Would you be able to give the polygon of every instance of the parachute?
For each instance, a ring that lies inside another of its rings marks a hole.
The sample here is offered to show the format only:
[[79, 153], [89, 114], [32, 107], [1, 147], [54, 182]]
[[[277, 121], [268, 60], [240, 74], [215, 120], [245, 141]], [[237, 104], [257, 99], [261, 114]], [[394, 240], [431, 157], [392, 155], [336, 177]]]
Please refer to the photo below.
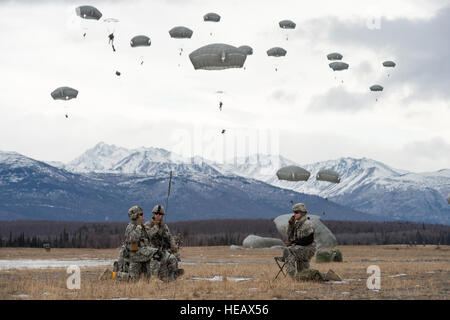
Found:
[[52, 92], [51, 95], [54, 100], [69, 100], [77, 97], [78, 93], [79, 92], [75, 89], [68, 87], [59, 87]]
[[288, 52], [284, 49], [280, 47], [274, 47], [266, 51], [268, 56], [278, 57], [285, 56], [287, 53]]
[[84, 5], [85, 6], [80, 6], [75, 9], [76, 10], [76, 14], [82, 18], [85, 19], [99, 20], [102, 16], [102, 13], [96, 8], [92, 6]]
[[[65, 101], [70, 100], [76, 98], [78, 94], [78, 90], [68, 87], [60, 87], [51, 92], [52, 99], [57, 100], [61, 100]], [[69, 106], [65, 105], [66, 112], [65, 117], [68, 118], [67, 107]]]
[[349, 65], [347, 63], [341, 62], [333, 62], [329, 64], [329, 67], [333, 69], [333, 71], [339, 71], [348, 69]]
[[276, 174], [279, 180], [296, 181], [306, 181], [308, 180], [310, 176], [310, 172], [300, 167], [292, 165], [293, 166], [287, 166], [282, 168], [278, 170]]
[[205, 22], [209, 21], [210, 22], [219, 22], [221, 18], [220, 15], [219, 15], [215, 13], [208, 13], [204, 15], [203, 18]]
[[[133, 37], [130, 42], [131, 47], [135, 48], [136, 47], [146, 47], [151, 45], [151, 41], [150, 38], [144, 35], [139, 35], [134, 37]], [[144, 62], [143, 56], [142, 55], [141, 58], [141, 66]]]
[[293, 21], [289, 20], [283, 20], [279, 22], [279, 24], [280, 28], [287, 29], [295, 29], [296, 25]]
[[116, 25], [119, 21], [118, 19], [112, 18], [107, 18], [103, 20], [106, 25], [107, 34], [109, 42], [107, 43], [111, 44], [112, 48], [114, 52], [116, 51], [114, 45], [114, 36]]
[[189, 57], [195, 69], [212, 70], [220, 70], [232, 68], [240, 68], [244, 65], [247, 55], [237, 48], [233, 46], [219, 43], [207, 45], [196, 50], [189, 54]]
[[383, 91], [383, 87], [380, 85], [372, 85], [370, 88], [371, 91]]
[[182, 39], [188, 38], [188, 39], [192, 37], [193, 33], [194, 32], [190, 29], [186, 27], [180, 26], [177, 26], [168, 31], [171, 37], [171, 38]]
[[[319, 216], [313, 215], [308, 214], [307, 217], [310, 221], [313, 227], [314, 231], [314, 238], [318, 249], [319, 248], [329, 248], [337, 246], [337, 240], [333, 233], [323, 224]], [[273, 220], [279, 233], [283, 236], [287, 236], [287, 231], [289, 220], [293, 214], [292, 213], [288, 214], [284, 214], [277, 217]]]
[[327, 169], [323, 169], [318, 172], [316, 176], [316, 180], [321, 181], [326, 181], [334, 183], [338, 183], [340, 182], [340, 178], [338, 173], [335, 171]]
[[269, 248], [275, 246], [285, 246], [284, 242], [280, 239], [276, 238], [262, 237], [255, 235], [250, 234], [244, 239], [242, 244], [244, 248]]
[[327, 55], [327, 59], [331, 61], [336, 60], [341, 60], [343, 57], [344, 56], [339, 53], [335, 52], [336, 53], [331, 53]]
[[250, 46], [244, 45], [239, 47], [238, 46], [238, 50], [242, 51], [243, 52], [247, 55], [251, 55], [253, 54], [253, 50]]
[[[395, 62], [391, 61], [385, 61], [381, 64], [385, 67], [388, 68], [394, 68], [396, 66]], [[388, 78], [390, 75], [390, 73], [388, 73], [387, 76]]]

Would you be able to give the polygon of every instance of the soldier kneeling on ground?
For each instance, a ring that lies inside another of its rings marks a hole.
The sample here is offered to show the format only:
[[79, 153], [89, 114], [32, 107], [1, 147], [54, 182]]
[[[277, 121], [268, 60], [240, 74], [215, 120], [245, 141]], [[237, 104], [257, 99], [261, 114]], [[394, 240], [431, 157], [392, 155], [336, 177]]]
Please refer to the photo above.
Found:
[[105, 270], [100, 279], [113, 278], [120, 280], [138, 280], [143, 272], [148, 280], [153, 275], [157, 275], [160, 268], [160, 264], [158, 255], [159, 249], [151, 246], [150, 240], [144, 227], [143, 226], [143, 211], [141, 207], [137, 206], [134, 206], [128, 210], [128, 215], [131, 220], [127, 226], [125, 233], [125, 240], [120, 249], [119, 258], [114, 264], [114, 271]]
[[283, 256], [276, 259], [285, 263], [287, 272], [293, 279], [303, 281], [309, 280], [316, 281], [328, 281], [330, 280], [341, 281], [341, 278], [331, 269], [325, 274], [313, 269], [310, 269], [310, 259], [314, 256], [316, 249], [316, 244], [314, 240], [314, 229], [308, 217], [306, 216], [307, 212], [306, 206], [302, 203], [297, 203], [292, 208], [294, 215], [290, 218], [287, 232], [288, 236], [288, 240], [286, 243], [287, 248], [284, 249]]
[[151, 220], [144, 224], [150, 240], [151, 246], [159, 249], [160, 255], [160, 268], [158, 274], [159, 278], [164, 281], [173, 281], [173, 280], [185, 273], [183, 269], [178, 268], [178, 262], [181, 261], [177, 246], [174, 238], [171, 234], [168, 227], [164, 222], [162, 218], [165, 213], [165, 208], [161, 205], [157, 205], [152, 209], [153, 216]]

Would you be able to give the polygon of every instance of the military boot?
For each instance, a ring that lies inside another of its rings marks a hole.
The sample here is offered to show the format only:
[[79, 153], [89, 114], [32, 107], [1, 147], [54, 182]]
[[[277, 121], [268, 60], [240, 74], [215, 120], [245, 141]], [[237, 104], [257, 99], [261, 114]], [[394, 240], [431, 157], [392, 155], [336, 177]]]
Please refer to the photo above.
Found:
[[118, 261], [114, 261], [113, 268], [113, 272], [118, 272], [119, 270], [119, 268]]
[[177, 278], [184, 274], [184, 269], [180, 268], [178, 268], [175, 272], [175, 278]]
[[342, 281], [342, 278], [335, 272], [333, 271], [335, 270], [330, 269], [329, 270], [326, 274], [326, 280], [331, 281]]

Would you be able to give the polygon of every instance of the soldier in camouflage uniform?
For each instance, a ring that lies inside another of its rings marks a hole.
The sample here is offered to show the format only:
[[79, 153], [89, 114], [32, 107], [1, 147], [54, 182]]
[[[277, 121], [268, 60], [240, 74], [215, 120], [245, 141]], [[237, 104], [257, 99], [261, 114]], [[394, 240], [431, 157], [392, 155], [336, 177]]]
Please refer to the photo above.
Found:
[[184, 270], [178, 268], [178, 262], [180, 259], [177, 246], [174, 239], [169, 230], [168, 226], [163, 222], [162, 217], [165, 213], [165, 208], [161, 205], [157, 205], [152, 209], [153, 218], [145, 224], [146, 231], [150, 239], [151, 246], [159, 249], [160, 257], [160, 266], [158, 274], [160, 279], [166, 281], [172, 281], [184, 273]]
[[[128, 210], [128, 214], [131, 220], [127, 226], [125, 233], [125, 239], [124, 244], [121, 248], [121, 250], [118, 263], [124, 265], [125, 255], [128, 254], [129, 265], [128, 270], [128, 278], [132, 280], [138, 280], [141, 274], [145, 272], [147, 279], [149, 279], [154, 272], [151, 271], [159, 269], [159, 263], [154, 255], [158, 252], [157, 248], [151, 246], [149, 238], [143, 226], [143, 211], [141, 207], [137, 206], [134, 206]], [[120, 279], [127, 278], [126, 272], [117, 272], [117, 278]]]
[[304, 281], [324, 281], [335, 280], [340, 281], [341, 279], [331, 268], [326, 274], [320, 273], [318, 270], [310, 269], [310, 261], [316, 251], [316, 244], [314, 240], [314, 229], [308, 217], [306, 216], [307, 212], [306, 206], [302, 203], [297, 203], [292, 208], [294, 215], [290, 218], [287, 232], [288, 236], [287, 248], [283, 250], [283, 257], [278, 259], [286, 262], [286, 272], [294, 279]]

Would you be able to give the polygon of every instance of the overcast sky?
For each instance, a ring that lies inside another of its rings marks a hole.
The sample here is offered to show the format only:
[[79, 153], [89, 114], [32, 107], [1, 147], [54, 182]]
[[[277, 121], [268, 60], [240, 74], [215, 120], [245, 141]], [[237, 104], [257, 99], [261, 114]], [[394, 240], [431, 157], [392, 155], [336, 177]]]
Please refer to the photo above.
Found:
[[[187, 155], [197, 154], [212, 158], [212, 149], [227, 149], [226, 156], [243, 155], [254, 151], [278, 153], [301, 164], [345, 157], [372, 158], [393, 167], [418, 172], [433, 171], [450, 167], [450, 42], [447, 37], [450, 26], [450, 1], [409, 0], [403, 1], [313, 1], [219, 0], [86, 1], [0, 1], [0, 151], [15, 151], [39, 160], [68, 162], [101, 141], [128, 148], [160, 147]], [[245, 68], [216, 71], [194, 70], [187, 55], [194, 50], [209, 43], [224, 43], [236, 46], [251, 45], [255, 54], [247, 57]], [[86, 4], [95, 5], [104, 15], [100, 21], [84, 20], [76, 16], [75, 7]], [[76, 100], [54, 101], [49, 94], [59, 86], [70, 86], [80, 91]], [[334, 73], [328, 66], [326, 54], [339, 51], [350, 69]], [[167, 31], [180, 24], [195, 31], [189, 40], [171, 39]], [[128, 41], [140, 33], [149, 36], [152, 42], [151, 47], [131, 48]], [[278, 58], [268, 57], [265, 51], [276, 46], [286, 48], [287, 56]], [[286, 31], [278, 27], [278, 21], [292, 19], [297, 25], [296, 29]], [[223, 17], [219, 23], [204, 22], [202, 16], [214, 11]], [[112, 30], [116, 33], [115, 53], [108, 44], [107, 34]], [[233, 148], [233, 143], [242, 145], [242, 141], [254, 141], [259, 141], [258, 147], [251, 143], [249, 148]], [[372, 84], [381, 84], [385, 90], [378, 95], [369, 91]], [[398, 65], [391, 70], [381, 67], [384, 60], [394, 60]], [[104, 18], [115, 18], [120, 21], [114, 25], [103, 22]], [[224, 101], [223, 111], [219, 111], [218, 101]], [[182, 57], [178, 55], [180, 46], [184, 48]]]

